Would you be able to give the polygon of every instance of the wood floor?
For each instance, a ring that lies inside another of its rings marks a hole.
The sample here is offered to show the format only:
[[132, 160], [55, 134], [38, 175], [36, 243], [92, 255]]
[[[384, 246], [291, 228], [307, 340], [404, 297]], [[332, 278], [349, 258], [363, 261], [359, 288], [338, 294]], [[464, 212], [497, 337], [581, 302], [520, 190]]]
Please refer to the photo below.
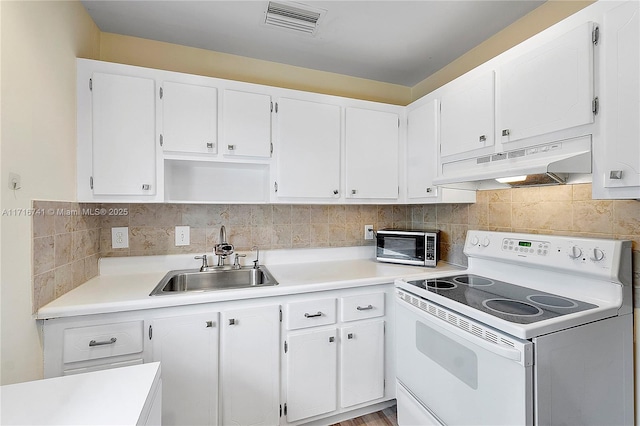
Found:
[[333, 426], [397, 426], [397, 416], [396, 407], [394, 404], [393, 406], [381, 411], [376, 412], [363, 416], [348, 420], [332, 425]]

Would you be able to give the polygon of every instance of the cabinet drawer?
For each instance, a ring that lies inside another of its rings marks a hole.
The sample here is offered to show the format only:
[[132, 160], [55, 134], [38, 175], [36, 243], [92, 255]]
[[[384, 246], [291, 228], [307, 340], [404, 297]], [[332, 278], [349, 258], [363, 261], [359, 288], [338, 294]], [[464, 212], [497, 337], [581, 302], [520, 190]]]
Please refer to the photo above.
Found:
[[341, 298], [341, 320], [344, 322], [370, 318], [384, 316], [385, 312], [385, 306], [384, 293], [371, 293], [373, 294], [368, 294], [346, 297]]
[[330, 298], [328, 299], [322, 299], [291, 303], [286, 305], [287, 318], [286, 323], [288, 330], [298, 329], [323, 325], [332, 324], [336, 322], [336, 298]]
[[143, 348], [143, 320], [110, 324], [66, 329], [63, 336], [63, 362], [66, 363], [96, 359], [142, 352]]

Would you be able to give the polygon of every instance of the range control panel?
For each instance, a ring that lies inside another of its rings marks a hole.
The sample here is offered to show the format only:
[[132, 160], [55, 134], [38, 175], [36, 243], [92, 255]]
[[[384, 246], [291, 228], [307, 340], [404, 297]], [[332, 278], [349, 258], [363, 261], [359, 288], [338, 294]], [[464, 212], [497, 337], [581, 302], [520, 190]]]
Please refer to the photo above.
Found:
[[539, 265], [544, 268], [558, 269], [607, 276], [618, 273], [611, 268], [619, 268], [622, 256], [630, 255], [631, 245], [630, 241], [532, 234], [528, 234], [482, 231], [470, 230], [467, 234], [464, 253], [471, 258], [475, 257], [531, 265]]

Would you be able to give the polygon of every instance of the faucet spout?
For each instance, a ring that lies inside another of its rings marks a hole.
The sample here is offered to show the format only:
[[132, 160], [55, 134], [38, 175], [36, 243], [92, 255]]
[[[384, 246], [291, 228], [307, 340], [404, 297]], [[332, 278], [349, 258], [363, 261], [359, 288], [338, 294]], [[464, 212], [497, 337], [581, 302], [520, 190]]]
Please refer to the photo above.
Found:
[[215, 245], [214, 249], [214, 253], [218, 256], [218, 266], [221, 267], [225, 266], [225, 259], [229, 256], [234, 253], [234, 246], [227, 241], [226, 230], [223, 224], [220, 229], [220, 239], [219, 243]]
[[222, 244], [227, 244], [226, 228], [223, 224], [220, 229], [219, 240], [220, 240], [219, 243]]

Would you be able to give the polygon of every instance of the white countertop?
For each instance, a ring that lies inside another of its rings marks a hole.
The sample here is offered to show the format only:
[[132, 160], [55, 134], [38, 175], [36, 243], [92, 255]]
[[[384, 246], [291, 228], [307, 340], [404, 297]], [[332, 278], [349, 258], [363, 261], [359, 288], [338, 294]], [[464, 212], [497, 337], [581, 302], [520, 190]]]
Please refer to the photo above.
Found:
[[[43, 307], [37, 312], [37, 319], [42, 319], [145, 309], [285, 295], [390, 283], [396, 278], [446, 275], [448, 271], [462, 269], [441, 261], [436, 268], [430, 268], [380, 263], [369, 257], [370, 251], [359, 248], [286, 250], [261, 253], [262, 262], [278, 282], [276, 286], [248, 288], [149, 296], [151, 292], [169, 270], [192, 268], [198, 266], [191, 255], [156, 256], [101, 259], [101, 274]], [[248, 253], [247, 259], [252, 259], [252, 255]]]
[[33, 381], [0, 387], [1, 414], [0, 423], [4, 425], [134, 425], [146, 419], [140, 419], [151, 391], [160, 379], [160, 363], [149, 363], [140, 365]]

